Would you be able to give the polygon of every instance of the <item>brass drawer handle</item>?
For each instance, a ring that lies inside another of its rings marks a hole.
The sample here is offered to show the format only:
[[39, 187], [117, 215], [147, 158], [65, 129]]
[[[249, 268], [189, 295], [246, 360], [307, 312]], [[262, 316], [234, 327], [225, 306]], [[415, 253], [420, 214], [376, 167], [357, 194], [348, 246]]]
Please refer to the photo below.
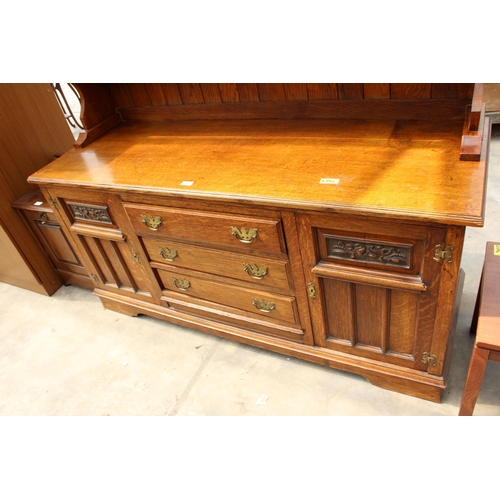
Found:
[[159, 227], [162, 223], [162, 220], [160, 216], [142, 215], [142, 223], [146, 225], [146, 227], [147, 227], [152, 230], [157, 231]]
[[261, 300], [256, 299], [252, 297], [252, 304], [258, 309], [263, 312], [269, 313], [270, 312], [276, 308], [276, 304], [272, 302], [268, 302], [263, 299]]
[[258, 237], [258, 229], [254, 228], [247, 230], [244, 226], [240, 229], [234, 226], [230, 226], [231, 234], [235, 236], [241, 243], [245, 243], [247, 244], [252, 243], [254, 239]]
[[168, 261], [173, 262], [174, 260], [178, 255], [177, 251], [175, 249], [171, 250], [167, 248], [165, 248], [159, 247], [159, 253], [163, 258], [164, 259]]
[[190, 286], [190, 282], [188, 280], [178, 279], [174, 277], [172, 281], [175, 287], [182, 291], [187, 291]]
[[243, 263], [244, 269], [245, 272], [250, 276], [255, 279], [259, 279], [260, 280], [264, 278], [268, 271], [268, 267], [264, 266], [250, 265], [246, 263]]

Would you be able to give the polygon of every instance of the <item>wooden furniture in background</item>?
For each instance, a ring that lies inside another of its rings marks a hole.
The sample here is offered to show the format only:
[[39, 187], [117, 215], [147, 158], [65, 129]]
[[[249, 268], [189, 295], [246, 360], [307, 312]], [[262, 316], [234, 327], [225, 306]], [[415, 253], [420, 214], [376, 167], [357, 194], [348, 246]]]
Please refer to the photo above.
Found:
[[82, 119], [85, 128], [75, 148], [30, 177], [51, 203], [60, 226], [96, 285], [95, 291], [105, 307], [131, 315], [146, 314], [245, 343], [361, 375], [381, 387], [439, 402], [446, 382], [463, 279], [460, 263], [466, 226], [483, 226], [490, 125], [481, 102], [481, 87], [468, 84], [75, 84], [83, 98]]
[[487, 242], [486, 246], [485, 259], [477, 299], [475, 312], [471, 328], [471, 333], [475, 333], [476, 337], [463, 393], [459, 412], [459, 416], [472, 416], [488, 360], [500, 362], [500, 243]]
[[500, 83], [490, 83], [488, 84], [484, 84], [484, 98], [486, 115], [490, 118], [492, 124], [499, 123], [500, 121]]
[[28, 176], [53, 160], [55, 155], [59, 155], [72, 148], [74, 139], [54, 95], [50, 84], [0, 84], [0, 232], [0, 281], [48, 295], [52, 294], [62, 285], [63, 281], [40, 245], [25, 223], [20, 213], [10, 206], [20, 197], [33, 191], [33, 186], [26, 181]]
[[38, 241], [43, 248], [66, 285], [75, 285], [94, 290], [94, 285], [87, 273], [61, 229], [60, 225], [53, 213], [53, 211], [39, 189], [22, 197], [13, 204], [13, 207], [20, 211]]

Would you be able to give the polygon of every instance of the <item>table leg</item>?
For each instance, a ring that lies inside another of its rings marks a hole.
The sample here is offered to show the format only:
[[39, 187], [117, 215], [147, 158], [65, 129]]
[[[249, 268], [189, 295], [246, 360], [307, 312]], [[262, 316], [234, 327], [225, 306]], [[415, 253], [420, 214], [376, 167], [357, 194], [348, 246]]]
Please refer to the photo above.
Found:
[[480, 348], [475, 345], [473, 351], [470, 363], [467, 377], [463, 393], [459, 412], [459, 416], [472, 416], [476, 402], [480, 389], [484, 373], [489, 356], [490, 350], [486, 349]]

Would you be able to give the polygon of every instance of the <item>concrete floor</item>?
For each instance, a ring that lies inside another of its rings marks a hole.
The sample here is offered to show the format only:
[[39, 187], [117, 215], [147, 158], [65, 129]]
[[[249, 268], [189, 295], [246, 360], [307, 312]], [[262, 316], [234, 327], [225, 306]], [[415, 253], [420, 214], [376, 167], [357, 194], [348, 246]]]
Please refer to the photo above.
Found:
[[[457, 416], [474, 339], [468, 333], [477, 291], [486, 240], [500, 240], [500, 125], [495, 125], [492, 134], [485, 228], [468, 228], [462, 264], [466, 277], [453, 352], [449, 383], [440, 404], [434, 403], [375, 387], [361, 377], [240, 344], [143, 316], [133, 318], [105, 310], [98, 299], [90, 291], [71, 286], [62, 288], [50, 298], [0, 282], [0, 415], [79, 415], [84, 416], [119, 415], [150, 416], [154, 415], [255, 416], [262, 415], [295, 416]], [[500, 363], [489, 362], [474, 415], [500, 415]]]

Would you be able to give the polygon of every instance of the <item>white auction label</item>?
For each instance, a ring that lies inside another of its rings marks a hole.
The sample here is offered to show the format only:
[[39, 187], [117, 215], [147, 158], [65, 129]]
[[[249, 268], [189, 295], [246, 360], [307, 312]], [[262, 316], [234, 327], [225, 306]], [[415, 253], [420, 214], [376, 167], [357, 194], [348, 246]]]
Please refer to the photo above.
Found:
[[320, 180], [320, 184], [337, 184], [339, 183], [339, 179], [337, 178], [321, 178]]

